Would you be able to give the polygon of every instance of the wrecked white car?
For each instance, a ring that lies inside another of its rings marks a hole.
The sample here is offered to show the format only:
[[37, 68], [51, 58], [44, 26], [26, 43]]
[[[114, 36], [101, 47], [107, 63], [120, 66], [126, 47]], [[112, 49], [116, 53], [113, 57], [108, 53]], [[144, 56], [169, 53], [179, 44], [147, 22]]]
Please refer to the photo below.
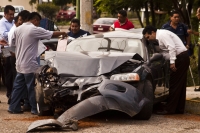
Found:
[[154, 103], [165, 100], [168, 94], [168, 68], [169, 62], [164, 60], [162, 54], [157, 53], [153, 45], [144, 40], [141, 31], [135, 30], [130, 31], [116, 31], [93, 35], [76, 39], [70, 42], [64, 52], [54, 51], [47, 51], [45, 54], [45, 59], [48, 63], [48, 65], [42, 66], [36, 73], [37, 78], [36, 97], [39, 115], [48, 115], [49, 113], [53, 115], [56, 109], [60, 109], [64, 112], [57, 119], [39, 120], [34, 122], [29, 126], [28, 131], [32, 131], [36, 128], [44, 128], [48, 126], [66, 128], [76, 130], [78, 129], [76, 122], [81, 119], [107, 110], [117, 110], [123, 112], [136, 119], [148, 120], [151, 116]]

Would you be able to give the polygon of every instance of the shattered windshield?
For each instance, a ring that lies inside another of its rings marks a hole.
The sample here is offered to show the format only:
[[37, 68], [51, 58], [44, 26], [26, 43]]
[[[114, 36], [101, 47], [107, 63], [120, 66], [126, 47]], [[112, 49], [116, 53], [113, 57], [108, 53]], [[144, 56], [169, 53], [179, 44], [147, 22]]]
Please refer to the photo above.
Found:
[[140, 39], [136, 39], [130, 38], [131, 39], [125, 38], [84, 38], [80, 39], [77, 39], [72, 41], [67, 47], [66, 51], [76, 51], [80, 52], [81, 51], [96, 51], [109, 52], [107, 51], [113, 52], [130, 53], [137, 53], [142, 57], [144, 56], [143, 51], [143, 45]]

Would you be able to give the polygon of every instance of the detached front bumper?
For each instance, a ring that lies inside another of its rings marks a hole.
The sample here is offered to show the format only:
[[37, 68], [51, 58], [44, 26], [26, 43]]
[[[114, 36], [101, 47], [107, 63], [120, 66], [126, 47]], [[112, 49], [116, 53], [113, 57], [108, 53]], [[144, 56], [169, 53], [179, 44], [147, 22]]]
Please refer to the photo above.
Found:
[[[108, 110], [117, 110], [125, 113], [132, 117], [138, 113], [139, 113], [142, 108], [145, 104], [148, 104], [149, 100], [146, 98], [144, 96], [139, 90], [132, 86], [126, 83], [118, 81], [109, 80], [105, 79], [99, 86], [98, 89], [101, 95], [91, 97], [80, 102], [64, 112], [62, 115], [55, 120], [54, 119], [40, 120], [34, 122], [29, 126], [28, 131], [32, 131], [34, 129], [38, 127], [47, 126], [57, 126], [63, 128], [76, 129], [74, 126], [78, 120], [79, 120], [92, 115]], [[70, 121], [71, 125], [69, 126]]]

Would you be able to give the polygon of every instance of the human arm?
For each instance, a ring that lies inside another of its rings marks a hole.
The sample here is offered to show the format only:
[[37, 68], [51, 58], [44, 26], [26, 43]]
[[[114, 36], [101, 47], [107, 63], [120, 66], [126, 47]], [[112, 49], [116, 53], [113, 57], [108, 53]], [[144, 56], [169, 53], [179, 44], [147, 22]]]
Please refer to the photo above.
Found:
[[114, 28], [114, 24], [110, 26], [109, 31], [114, 31], [115, 29]]
[[59, 37], [61, 34], [63, 37], [67, 37], [68, 35], [66, 32], [54, 31], [52, 35], [52, 37]]
[[199, 32], [191, 30], [192, 29], [188, 29], [187, 31], [190, 35], [192, 34], [198, 36], [199, 36]]
[[7, 41], [6, 41], [3, 39], [1, 39], [0, 42], [1, 45], [6, 46], [8, 44]]

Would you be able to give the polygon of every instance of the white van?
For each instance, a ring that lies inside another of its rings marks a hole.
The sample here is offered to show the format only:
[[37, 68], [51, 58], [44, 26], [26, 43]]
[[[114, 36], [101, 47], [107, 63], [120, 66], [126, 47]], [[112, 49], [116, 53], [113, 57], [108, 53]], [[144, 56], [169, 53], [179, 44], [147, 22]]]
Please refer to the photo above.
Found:
[[[24, 11], [24, 7], [22, 6], [12, 6], [15, 8], [15, 12], [14, 17], [18, 15], [18, 13], [22, 11], [23, 9]], [[0, 17], [1, 19], [4, 15], [4, 8], [6, 7], [1, 7], [0, 10]]]

